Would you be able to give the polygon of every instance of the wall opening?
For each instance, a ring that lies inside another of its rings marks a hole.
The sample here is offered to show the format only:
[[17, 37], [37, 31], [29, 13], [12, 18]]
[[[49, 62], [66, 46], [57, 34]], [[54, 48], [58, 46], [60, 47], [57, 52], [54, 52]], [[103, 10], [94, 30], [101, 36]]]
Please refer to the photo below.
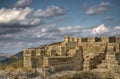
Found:
[[88, 38], [82, 38], [82, 42], [87, 42]]
[[115, 42], [116, 42], [116, 40], [114, 36], [113, 37], [109, 37], [109, 41], [110, 43]]

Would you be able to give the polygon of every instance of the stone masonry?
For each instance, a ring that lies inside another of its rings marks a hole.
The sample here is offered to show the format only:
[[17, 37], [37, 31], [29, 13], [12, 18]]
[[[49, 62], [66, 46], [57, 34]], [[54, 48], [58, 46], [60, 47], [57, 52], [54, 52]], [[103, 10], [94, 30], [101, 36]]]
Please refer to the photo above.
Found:
[[112, 72], [110, 73], [120, 73], [120, 36], [109, 37], [105, 37], [97, 38], [99, 37], [94, 38], [90, 37], [91, 38], [80, 38], [64, 36], [64, 41], [51, 44], [35, 48], [31, 48], [25, 49], [23, 51], [23, 68], [26, 69], [32, 69], [37, 67], [38, 68], [53, 68], [57, 71], [66, 70], [89, 70], [102, 69], [106, 69], [110, 71]]

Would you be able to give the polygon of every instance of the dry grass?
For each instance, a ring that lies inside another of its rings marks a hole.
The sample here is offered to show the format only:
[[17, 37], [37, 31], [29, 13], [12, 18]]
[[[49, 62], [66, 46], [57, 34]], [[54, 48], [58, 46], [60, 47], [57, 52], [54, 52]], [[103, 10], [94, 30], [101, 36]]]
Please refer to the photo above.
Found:
[[14, 70], [22, 68], [22, 60], [20, 59], [21, 60], [16, 60], [13, 62], [8, 64], [2, 65], [0, 65], [0, 70], [1, 70], [14, 71]]
[[[82, 71], [84, 72], [76, 73], [78, 74], [65, 75], [57, 79], [102, 79], [104, 78], [102, 78], [94, 73], [86, 71]], [[109, 77], [108, 76], [105, 78], [104, 79], [114, 79], [112, 78], [109, 76]]]

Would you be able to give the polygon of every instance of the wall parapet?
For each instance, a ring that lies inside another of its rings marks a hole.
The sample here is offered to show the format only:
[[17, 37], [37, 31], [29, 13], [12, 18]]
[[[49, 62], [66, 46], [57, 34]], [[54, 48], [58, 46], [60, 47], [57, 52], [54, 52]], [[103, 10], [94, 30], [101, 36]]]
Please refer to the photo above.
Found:
[[114, 42], [120, 43], [120, 36], [116, 36], [106, 37], [96, 37], [82, 38], [81, 37], [79, 38], [67, 36], [64, 37], [64, 42], [99, 42], [112, 43], [116, 43]]

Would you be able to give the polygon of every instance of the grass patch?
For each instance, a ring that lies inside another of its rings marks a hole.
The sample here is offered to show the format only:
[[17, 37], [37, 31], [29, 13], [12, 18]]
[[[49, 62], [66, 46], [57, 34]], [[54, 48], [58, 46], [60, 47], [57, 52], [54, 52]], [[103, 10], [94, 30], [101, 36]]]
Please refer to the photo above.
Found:
[[[76, 74], [70, 74], [72, 75], [68, 74], [70, 75], [65, 75], [61, 77], [57, 78], [59, 79], [104, 79], [94, 73], [93, 72], [85, 71], [84, 71]], [[107, 76], [107, 78], [103, 78], [106, 79], [114, 79], [112, 78]]]

